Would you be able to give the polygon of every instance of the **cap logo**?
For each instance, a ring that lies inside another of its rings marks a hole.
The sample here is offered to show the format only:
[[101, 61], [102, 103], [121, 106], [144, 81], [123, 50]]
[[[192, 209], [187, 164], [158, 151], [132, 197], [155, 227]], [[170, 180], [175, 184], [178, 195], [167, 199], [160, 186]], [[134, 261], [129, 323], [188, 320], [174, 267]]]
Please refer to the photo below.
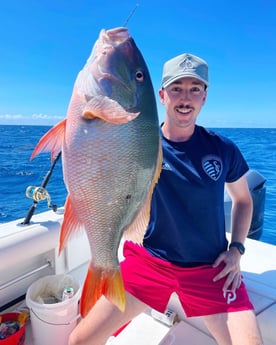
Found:
[[202, 159], [202, 165], [203, 169], [208, 176], [213, 180], [216, 181], [220, 178], [222, 171], [223, 167], [221, 159], [217, 156], [212, 155], [208, 155]]
[[185, 57], [183, 61], [178, 65], [182, 68], [183, 68], [184, 71], [190, 69], [194, 68], [194, 65], [192, 61], [187, 57]]

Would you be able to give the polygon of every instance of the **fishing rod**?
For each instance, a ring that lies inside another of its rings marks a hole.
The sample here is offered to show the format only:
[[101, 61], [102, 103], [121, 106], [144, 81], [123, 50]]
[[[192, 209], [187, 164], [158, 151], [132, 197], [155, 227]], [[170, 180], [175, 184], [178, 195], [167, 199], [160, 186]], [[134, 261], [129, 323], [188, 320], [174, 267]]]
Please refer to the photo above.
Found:
[[136, 11], [140, 4], [138, 3], [137, 3], [129, 15], [124, 24], [123, 27], [126, 27], [129, 21], [133, 15], [135, 11]]
[[47, 190], [45, 189], [49, 181], [55, 166], [61, 156], [61, 150], [54, 160], [49, 171], [48, 171], [43, 180], [41, 186], [37, 187], [35, 186], [31, 186], [27, 187], [26, 192], [26, 196], [31, 199], [33, 199], [33, 203], [28, 212], [22, 224], [26, 225], [30, 224], [30, 221], [34, 213], [36, 208], [39, 201], [43, 200], [47, 200], [48, 202], [48, 207], [52, 209], [55, 213], [57, 209], [57, 205], [51, 205], [51, 199], [49, 194]]

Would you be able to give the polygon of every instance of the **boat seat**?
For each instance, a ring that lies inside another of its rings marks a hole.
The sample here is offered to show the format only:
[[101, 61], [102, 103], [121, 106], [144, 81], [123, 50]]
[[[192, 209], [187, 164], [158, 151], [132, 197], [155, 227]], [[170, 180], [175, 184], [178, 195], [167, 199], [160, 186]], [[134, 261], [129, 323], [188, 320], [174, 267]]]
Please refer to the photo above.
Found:
[[276, 301], [275, 304], [274, 304], [267, 309], [265, 310], [257, 316], [258, 321], [261, 326], [261, 328], [265, 343], [265, 345], [274, 345], [276, 341]]
[[148, 313], [143, 313], [135, 318], [125, 329], [114, 338], [110, 338], [106, 345], [129, 345], [130, 343], [133, 345], [139, 345], [143, 344], [150, 345], [196, 345], [200, 344], [209, 345], [214, 345], [217, 343], [210, 336], [204, 333], [200, 332], [194, 327], [182, 321], [170, 327], [154, 319]]

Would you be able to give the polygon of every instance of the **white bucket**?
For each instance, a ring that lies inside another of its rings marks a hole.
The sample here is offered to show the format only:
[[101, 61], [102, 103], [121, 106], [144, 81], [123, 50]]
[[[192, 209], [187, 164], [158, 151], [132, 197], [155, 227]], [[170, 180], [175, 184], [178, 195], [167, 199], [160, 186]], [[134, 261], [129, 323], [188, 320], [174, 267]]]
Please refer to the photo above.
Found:
[[[70, 276], [68, 275], [51, 275], [39, 279], [28, 288], [26, 296], [26, 303], [30, 310], [31, 325], [34, 345], [47, 345], [51, 344], [68, 345], [68, 339], [70, 334], [76, 325], [79, 314], [79, 306], [78, 308], [80, 294], [81, 292], [79, 283]], [[68, 287], [72, 287], [74, 290], [74, 295], [70, 298], [57, 303], [49, 304], [44, 303], [40, 296], [55, 296], [59, 294], [61, 299], [63, 290]]]

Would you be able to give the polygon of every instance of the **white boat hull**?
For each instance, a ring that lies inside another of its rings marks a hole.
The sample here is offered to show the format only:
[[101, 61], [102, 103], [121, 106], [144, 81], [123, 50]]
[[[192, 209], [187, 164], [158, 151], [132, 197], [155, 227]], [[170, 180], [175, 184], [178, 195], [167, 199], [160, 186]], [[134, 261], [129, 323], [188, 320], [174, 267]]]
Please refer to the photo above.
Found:
[[[59, 231], [62, 215], [49, 211], [34, 216], [30, 225], [26, 226], [20, 225], [21, 220], [0, 225], [0, 307], [6, 305], [25, 293], [30, 284], [42, 276], [53, 274], [69, 273], [73, 275], [82, 283], [84, 279], [90, 255], [88, 243], [85, 234], [71, 241], [61, 255], [57, 255]], [[264, 339], [266, 345], [276, 345], [276, 332], [275, 328], [276, 312], [276, 246], [249, 239], [246, 241], [246, 254], [242, 259], [242, 270], [249, 294], [254, 305]], [[176, 295], [172, 295], [169, 305], [170, 309], [176, 312], [181, 322], [171, 327], [161, 323], [150, 316], [150, 310], [146, 313], [139, 316], [128, 325], [116, 338], [110, 339], [110, 344], [119, 345], [130, 344], [135, 345], [148, 344], [156, 345], [215, 344], [200, 318], [186, 318]], [[30, 327], [27, 327], [27, 336], [26, 345], [32, 345]], [[76, 251], [76, 246], [82, 250]], [[9, 306], [10, 310], [14, 306]]]

